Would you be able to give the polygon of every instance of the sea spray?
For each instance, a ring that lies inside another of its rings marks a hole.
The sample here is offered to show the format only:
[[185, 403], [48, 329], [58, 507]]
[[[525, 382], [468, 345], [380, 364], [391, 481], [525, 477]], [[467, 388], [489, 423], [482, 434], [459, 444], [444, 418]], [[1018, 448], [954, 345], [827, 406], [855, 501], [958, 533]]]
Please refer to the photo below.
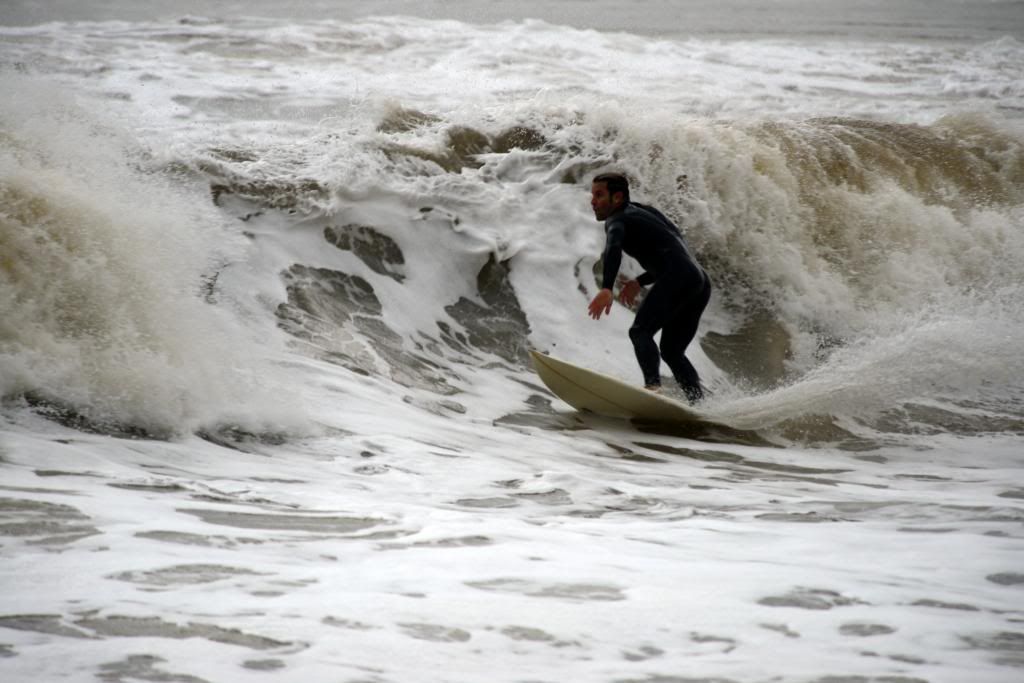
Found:
[[5, 101], [0, 115], [3, 143], [0, 160], [0, 394], [9, 399], [24, 396], [94, 429], [166, 435], [227, 423], [260, 430], [259, 404], [270, 405], [262, 382], [274, 376], [266, 360], [272, 348], [259, 349], [227, 306], [212, 306], [217, 268], [244, 253], [244, 242], [227, 231], [222, 219], [184, 183], [147, 168], [147, 153], [124, 132], [98, 119], [89, 109], [47, 87], [28, 84], [24, 79], [6, 78], [4, 87], [17, 87], [20, 97]]
[[[691, 356], [722, 399], [789, 387], [831, 371], [839, 384], [859, 374], [846, 371], [892, 339], [914, 340], [913, 325], [985, 327], [982, 310], [1005, 310], [1000, 320], [1016, 321], [1012, 298], [978, 307], [989, 293], [1020, 287], [1022, 142], [1013, 89], [992, 108], [975, 98], [953, 109], [933, 67], [958, 55], [986, 93], [1003, 87], [1020, 44], [1015, 38], [980, 44], [966, 54], [952, 45], [804, 45], [751, 41], [733, 45], [599, 33], [535, 23], [505, 28], [379, 17], [351, 24], [329, 20], [296, 24], [283, 31], [262, 20], [96, 27], [92, 40], [80, 41], [56, 26], [20, 30], [9, 52], [19, 59], [64, 74], [66, 54], [93, 61], [95, 78], [75, 81], [110, 110], [143, 108], [148, 119], [135, 133], [174, 144], [157, 150], [151, 168], [187, 172], [189, 210], [212, 213], [235, 228], [213, 254], [244, 231], [252, 238], [246, 255], [211, 268], [185, 258], [193, 270], [174, 282], [207, 278], [219, 316], [234, 302], [250, 314], [249, 332], [278, 324], [292, 334], [294, 350], [339, 362], [357, 375], [450, 392], [472, 391], [462, 367], [517, 361], [526, 346], [541, 347], [634, 380], [626, 310], [608, 318], [597, 331], [585, 314], [603, 237], [585, 202], [590, 177], [612, 167], [631, 175], [637, 199], [657, 205], [679, 224], [716, 286]], [[1000, 353], [972, 353], [977, 344], [956, 342], [950, 349], [964, 349], [939, 383], [903, 382], [918, 395], [968, 385]], [[806, 401], [815, 410], [870, 414], [911, 394], [864, 390], [878, 400]], [[372, 291], [372, 316], [341, 296], [331, 297], [333, 281]], [[491, 306], [479, 284], [498, 271], [509, 305]], [[385, 266], [375, 242], [392, 244], [404, 261]], [[612, 74], [574, 67], [568, 54], [590, 64], [615, 64]], [[918, 377], [911, 352], [891, 374]], [[500, 336], [477, 334], [493, 320], [510, 323]], [[327, 295], [315, 306], [302, 307], [313, 291]], [[444, 56], [443, 68], [431, 68], [430, 56]], [[197, 187], [207, 183], [214, 209]], [[140, 52], [138, 30], [150, 40]], [[486, 59], [473, 47], [488, 44]]]

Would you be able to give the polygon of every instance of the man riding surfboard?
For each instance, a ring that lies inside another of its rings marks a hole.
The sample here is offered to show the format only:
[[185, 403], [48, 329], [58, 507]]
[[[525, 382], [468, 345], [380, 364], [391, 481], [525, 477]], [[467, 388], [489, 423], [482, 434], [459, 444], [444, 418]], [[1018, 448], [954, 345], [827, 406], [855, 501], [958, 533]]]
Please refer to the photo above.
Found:
[[[696, 334], [700, 318], [710, 298], [711, 284], [706, 272], [699, 266], [683, 239], [679, 229], [658, 210], [630, 200], [628, 180], [622, 174], [606, 173], [592, 179], [591, 204], [596, 219], [605, 222], [606, 241], [603, 256], [602, 288], [589, 304], [589, 313], [595, 320], [610, 312], [614, 296], [612, 291], [624, 252], [638, 261], [645, 273], [623, 284], [618, 298], [623, 304], [631, 305], [644, 286], [652, 285], [637, 312], [629, 333], [647, 389], [657, 390], [661, 388], [660, 361], [665, 361], [689, 401], [693, 403], [704, 398], [697, 371], [685, 356], [685, 350]], [[654, 335], [661, 330], [660, 344], [655, 344]]]

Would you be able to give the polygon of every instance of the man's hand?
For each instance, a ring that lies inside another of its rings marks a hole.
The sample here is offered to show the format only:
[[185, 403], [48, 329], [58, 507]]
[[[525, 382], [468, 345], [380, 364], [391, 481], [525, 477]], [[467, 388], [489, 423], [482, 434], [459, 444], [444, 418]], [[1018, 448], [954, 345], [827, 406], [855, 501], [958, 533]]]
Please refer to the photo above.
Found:
[[589, 310], [590, 316], [597, 321], [603, 314], [610, 313], [613, 300], [613, 292], [609, 289], [602, 289], [589, 304]]
[[627, 306], [632, 306], [642, 288], [641, 284], [635, 279], [623, 281], [618, 299], [621, 303]]

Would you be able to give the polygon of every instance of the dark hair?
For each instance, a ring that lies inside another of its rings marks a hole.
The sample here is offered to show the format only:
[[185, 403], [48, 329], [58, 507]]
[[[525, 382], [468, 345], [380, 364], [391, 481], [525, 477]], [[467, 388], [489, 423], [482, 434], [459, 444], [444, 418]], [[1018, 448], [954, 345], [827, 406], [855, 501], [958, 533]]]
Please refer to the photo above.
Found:
[[601, 182], [605, 184], [610, 196], [613, 197], [615, 193], [622, 192], [625, 202], [630, 201], [629, 183], [627, 177], [618, 173], [604, 173], [595, 177], [592, 182]]

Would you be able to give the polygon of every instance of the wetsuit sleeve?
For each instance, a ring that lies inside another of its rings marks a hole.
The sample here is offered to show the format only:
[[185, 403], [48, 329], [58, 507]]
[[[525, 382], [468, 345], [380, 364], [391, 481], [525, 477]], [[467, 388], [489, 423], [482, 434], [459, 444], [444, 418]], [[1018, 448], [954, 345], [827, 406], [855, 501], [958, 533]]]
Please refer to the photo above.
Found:
[[603, 255], [603, 266], [602, 289], [612, 289], [622, 260], [622, 245], [624, 237], [625, 227], [621, 221], [614, 221], [607, 227], [605, 248]]
[[642, 286], [646, 286], [651, 284], [656, 281], [656, 276], [650, 272], [645, 272], [636, 278], [637, 282]]

